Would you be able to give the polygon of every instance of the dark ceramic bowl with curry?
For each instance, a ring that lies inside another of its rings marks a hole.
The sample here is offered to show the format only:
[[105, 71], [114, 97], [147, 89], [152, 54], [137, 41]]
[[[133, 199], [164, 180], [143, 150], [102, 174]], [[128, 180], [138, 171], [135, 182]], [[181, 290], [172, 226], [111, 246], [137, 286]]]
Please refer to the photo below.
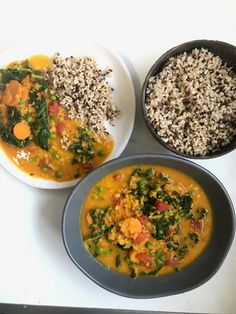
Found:
[[79, 182], [68, 198], [64, 209], [62, 221], [62, 236], [66, 251], [73, 263], [88, 277], [103, 288], [122, 296], [133, 298], [155, 298], [185, 292], [200, 286], [209, 280], [218, 271], [227, 255], [233, 241], [235, 229], [235, 213], [230, 197], [224, 187], [216, 177], [205, 169], [194, 163], [179, 157], [157, 154], [141, 154], [116, 159], [101, 166], [90, 173]]
[[[230, 44], [224, 42], [212, 40], [193, 40], [179, 45], [169, 50], [159, 57], [147, 73], [142, 89], [141, 103], [144, 119], [147, 127], [155, 139], [167, 150], [186, 158], [197, 159], [208, 159], [222, 156], [233, 151], [236, 147], [235, 104], [236, 98], [235, 89], [236, 67], [236, 47]], [[177, 115], [178, 121], [183, 120], [183, 124], [177, 123], [175, 118], [169, 118], [165, 121], [165, 117], [161, 117], [162, 113], [168, 115], [176, 109], [181, 114]], [[161, 108], [161, 114], [158, 113], [159, 119], [155, 120], [150, 112], [156, 114], [157, 107]], [[181, 94], [182, 100], [176, 99], [172, 92], [175, 89]], [[232, 91], [227, 95], [227, 79], [233, 80], [229, 88]], [[157, 104], [153, 107], [149, 104], [149, 97], [153, 103], [155, 97], [159, 99]], [[159, 85], [155, 91], [151, 90], [157, 81]], [[198, 97], [203, 100], [204, 108], [200, 101], [198, 104]], [[165, 75], [163, 71], [168, 68], [169, 74]], [[198, 69], [198, 64], [202, 62], [202, 69]], [[195, 90], [191, 84], [199, 84]], [[212, 99], [207, 93], [212, 91]], [[225, 135], [219, 136], [220, 132], [225, 132]], [[192, 72], [197, 68], [198, 74]], [[222, 95], [222, 103], [218, 102]], [[172, 84], [170, 88], [168, 90], [168, 84]], [[200, 148], [206, 146], [204, 151]], [[168, 75], [172, 72], [172, 78]], [[208, 89], [206, 95], [204, 89]], [[204, 61], [199, 61], [200, 57]], [[195, 132], [194, 127], [198, 127]], [[199, 137], [203, 130], [203, 135]], [[192, 131], [193, 136], [189, 136]], [[191, 60], [188, 62], [188, 56]], [[175, 109], [176, 101], [178, 103]], [[224, 105], [224, 114], [222, 110]], [[163, 120], [168, 123], [164, 124]], [[218, 127], [223, 123], [221, 128]], [[149, 82], [153, 79], [153, 83]], [[193, 127], [189, 127], [190, 123]], [[195, 49], [199, 50], [194, 52]]]

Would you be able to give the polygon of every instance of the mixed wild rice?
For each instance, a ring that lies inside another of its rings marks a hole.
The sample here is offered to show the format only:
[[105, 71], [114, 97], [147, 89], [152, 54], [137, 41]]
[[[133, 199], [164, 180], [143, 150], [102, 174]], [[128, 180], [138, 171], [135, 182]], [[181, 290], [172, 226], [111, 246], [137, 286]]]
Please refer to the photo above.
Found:
[[220, 57], [214, 55], [206, 49], [203, 48], [199, 49], [195, 49], [190, 53], [184, 53], [176, 56], [169, 59], [168, 63], [158, 75], [150, 78], [146, 92], [146, 112], [152, 126], [156, 133], [169, 145], [180, 152], [192, 155], [201, 156], [210, 154], [218, 150], [223, 146], [227, 146], [236, 137], [236, 75], [227, 65], [223, 63]]
[[50, 78], [54, 87], [55, 91], [58, 96], [62, 106], [67, 109], [69, 119], [79, 119], [83, 124], [97, 132], [105, 132], [104, 122], [108, 121], [112, 124], [118, 113], [116, 106], [112, 103], [111, 96], [112, 88], [108, 85], [107, 78], [113, 70], [107, 68], [103, 70], [99, 69], [95, 60], [89, 57], [73, 57], [73, 56], [66, 58], [61, 57], [59, 53], [56, 53], [53, 57], [53, 66], [47, 74]]

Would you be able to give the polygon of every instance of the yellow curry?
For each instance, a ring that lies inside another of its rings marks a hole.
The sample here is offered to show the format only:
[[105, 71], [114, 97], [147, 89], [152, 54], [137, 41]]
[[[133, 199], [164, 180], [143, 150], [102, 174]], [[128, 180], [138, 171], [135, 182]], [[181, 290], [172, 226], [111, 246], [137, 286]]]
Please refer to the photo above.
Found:
[[50, 82], [45, 75], [45, 71], [51, 68], [51, 58], [43, 55], [35, 55], [26, 60], [12, 63], [5, 68], [0, 70], [0, 144], [7, 156], [21, 169], [32, 176], [58, 181], [63, 181], [72, 180], [84, 175], [90, 170], [103, 162], [110, 154], [114, 145], [113, 139], [108, 134], [95, 134], [95, 132], [83, 125], [77, 120], [68, 119], [67, 111], [60, 105], [60, 101], [54, 90], [50, 87]]
[[82, 208], [80, 225], [85, 247], [97, 260], [111, 269], [128, 275], [132, 278], [143, 275], [161, 275], [180, 270], [193, 261], [200, 255], [208, 243], [212, 228], [212, 215], [210, 203], [205, 193], [199, 184], [190, 177], [174, 169], [161, 166], [138, 165], [121, 169], [104, 177], [89, 191]]

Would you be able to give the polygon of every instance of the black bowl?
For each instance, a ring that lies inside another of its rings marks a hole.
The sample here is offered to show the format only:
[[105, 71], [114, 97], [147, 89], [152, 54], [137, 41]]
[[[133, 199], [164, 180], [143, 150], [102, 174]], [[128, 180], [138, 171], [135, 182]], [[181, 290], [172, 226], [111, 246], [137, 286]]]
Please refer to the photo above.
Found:
[[[159, 297], [184, 292], [200, 286], [212, 277], [218, 270], [222, 264], [229, 250], [234, 237], [235, 227], [235, 217], [233, 205], [227, 192], [223, 186], [216, 177], [205, 169], [198, 165], [179, 157], [157, 154], [140, 154], [117, 159], [109, 162], [97, 168], [81, 180], [76, 186], [67, 201], [64, 209], [62, 221], [62, 234], [65, 247], [68, 254], [71, 259], [79, 269], [100, 286], [112, 292], [123, 296], [137, 298], [148, 298]], [[159, 277], [141, 277], [134, 280], [117, 272], [108, 270], [105, 266], [101, 264], [94, 258], [90, 254], [83, 246], [83, 240], [80, 231], [80, 214], [82, 205], [87, 194], [91, 187], [99, 180], [106, 175], [118, 169], [128, 166], [142, 164], [161, 165], [171, 167], [181, 171], [192, 177], [202, 186], [209, 198], [212, 206], [213, 214], [213, 228], [211, 237], [207, 246], [203, 253], [192, 263], [179, 272]]]
[[236, 138], [228, 145], [219, 149], [213, 153], [203, 156], [196, 156], [182, 153], [164, 142], [160, 136], [155, 132], [147, 116], [145, 103], [146, 97], [146, 91], [150, 77], [156, 76], [164, 67], [168, 61], [170, 57], [172, 57], [185, 52], [190, 52], [196, 48], [206, 48], [214, 54], [218, 56], [236, 73], [236, 47], [227, 43], [219, 41], [209, 40], [196, 40], [181, 44], [169, 50], [160, 57], [153, 65], [149, 71], [145, 79], [142, 90], [142, 97], [141, 104], [145, 122], [152, 135], [156, 138], [155, 139], [168, 150], [183, 157], [194, 159], [207, 159], [221, 156], [232, 151], [236, 148]]

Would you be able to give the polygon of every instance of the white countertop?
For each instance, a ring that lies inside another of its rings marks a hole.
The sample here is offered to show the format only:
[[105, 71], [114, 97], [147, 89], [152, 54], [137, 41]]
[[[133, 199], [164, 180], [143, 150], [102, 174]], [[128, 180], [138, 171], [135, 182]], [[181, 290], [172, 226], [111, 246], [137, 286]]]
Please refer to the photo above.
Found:
[[[18, 181], [0, 167], [0, 195], [1, 199], [0, 212], [0, 302], [49, 305], [56, 305], [86, 307], [98, 307], [148, 310], [220, 313], [236, 313], [236, 238], [222, 267], [214, 277], [201, 287], [183, 294], [156, 299], [136, 300], [117, 296], [99, 287], [78, 270], [68, 257], [63, 246], [60, 229], [62, 209], [70, 190], [48, 191], [32, 188]], [[39, 41], [51, 40], [55, 37], [60, 37], [63, 46], [63, 37], [69, 36], [74, 37], [75, 41], [85, 38], [97, 41], [121, 54], [132, 75], [138, 98], [140, 94], [140, 87], [149, 68], [160, 55], [168, 49], [180, 43], [195, 39], [218, 39], [235, 45], [236, 17], [236, 1], [180, 1], [147, 1], [124, 1], [120, 0], [106, 1], [44, 1], [12, 1], [5, 2], [1, 7], [0, 28], [1, 26], [0, 50], [24, 34], [37, 36]], [[236, 208], [236, 150], [227, 156], [198, 163], [214, 173], [226, 187]], [[135, 131], [125, 153], [152, 152], [163, 151], [146, 129], [138, 109]], [[140, 108], [139, 98], [136, 106]]]

